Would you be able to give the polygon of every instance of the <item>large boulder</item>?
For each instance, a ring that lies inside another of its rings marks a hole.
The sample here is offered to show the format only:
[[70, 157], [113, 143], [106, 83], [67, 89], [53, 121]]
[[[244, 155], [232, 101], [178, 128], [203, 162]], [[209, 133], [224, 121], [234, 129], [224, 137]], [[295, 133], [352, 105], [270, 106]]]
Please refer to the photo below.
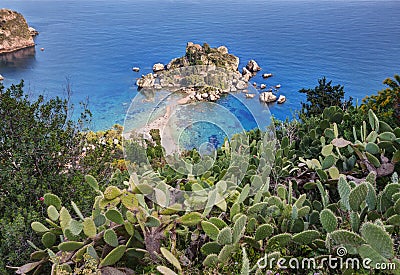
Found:
[[256, 73], [261, 70], [261, 68], [255, 60], [251, 60], [247, 63], [246, 68], [252, 73]]
[[5, 9], [0, 9], [0, 54], [3, 53], [12, 52], [21, 49], [34, 46], [35, 44], [31, 32], [27, 23], [24, 17], [19, 13], [11, 10]]
[[163, 71], [165, 67], [164, 64], [160, 63], [157, 63], [153, 65], [153, 71], [156, 72]]
[[275, 102], [277, 100], [277, 96], [275, 95], [271, 92], [264, 92], [260, 94], [260, 101], [266, 103]]

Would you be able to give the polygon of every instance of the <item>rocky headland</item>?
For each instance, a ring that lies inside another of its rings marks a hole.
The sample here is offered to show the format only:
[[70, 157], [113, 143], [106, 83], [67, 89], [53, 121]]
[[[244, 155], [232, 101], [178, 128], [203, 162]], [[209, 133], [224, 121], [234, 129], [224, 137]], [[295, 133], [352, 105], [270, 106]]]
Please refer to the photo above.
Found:
[[22, 49], [35, 46], [35, 43], [33, 37], [39, 33], [33, 28], [28, 26], [27, 22], [23, 16], [18, 12], [7, 9], [0, 9], [0, 54], [12, 52]]

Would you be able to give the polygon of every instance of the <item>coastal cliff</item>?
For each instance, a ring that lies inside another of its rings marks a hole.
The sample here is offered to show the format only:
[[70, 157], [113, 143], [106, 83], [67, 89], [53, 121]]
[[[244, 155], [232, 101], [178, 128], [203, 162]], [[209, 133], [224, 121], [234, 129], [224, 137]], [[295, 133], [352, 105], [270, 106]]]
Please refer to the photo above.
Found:
[[0, 54], [5, 53], [12, 52], [21, 49], [35, 46], [33, 36], [38, 33], [33, 32], [33, 29], [29, 27], [24, 17], [19, 13], [11, 10], [5, 9], [0, 9]]

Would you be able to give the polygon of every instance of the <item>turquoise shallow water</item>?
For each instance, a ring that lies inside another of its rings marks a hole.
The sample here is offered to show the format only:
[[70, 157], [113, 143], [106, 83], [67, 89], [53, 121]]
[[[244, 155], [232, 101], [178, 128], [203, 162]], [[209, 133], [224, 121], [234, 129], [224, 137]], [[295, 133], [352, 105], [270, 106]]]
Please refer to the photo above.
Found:
[[[284, 118], [300, 108], [300, 101], [304, 99], [297, 91], [304, 87], [314, 87], [318, 78], [323, 76], [345, 86], [346, 94], [360, 100], [365, 96], [383, 88], [382, 80], [400, 71], [400, 30], [400, 1], [295, 1], [263, 1], [259, 0], [245, 1], [184, 1], [140, 0], [136, 1], [74, 0], [57, 1], [43, 0], [28, 1], [24, 0], [1, 0], [1, 6], [17, 10], [23, 13], [31, 25], [39, 30], [36, 51], [26, 51], [0, 58], [0, 73], [6, 77], [6, 86], [25, 78], [26, 88], [33, 97], [42, 92], [50, 97], [64, 95], [63, 88], [68, 77], [72, 85], [74, 103], [89, 98], [89, 106], [93, 113], [93, 130], [104, 129], [116, 123], [122, 124], [132, 98], [136, 95], [135, 78], [141, 76], [130, 71], [133, 66], [141, 67], [141, 73], [149, 73], [154, 62], [166, 63], [172, 58], [183, 55], [186, 42], [191, 41], [199, 43], [207, 42], [212, 46], [226, 45], [232, 53], [241, 57], [241, 66], [254, 57], [265, 71], [275, 74], [271, 79], [263, 80], [260, 74], [253, 80], [270, 86], [281, 83], [281, 93], [287, 96], [288, 100], [285, 104], [271, 106], [271, 113], [279, 118]], [[239, 105], [223, 99], [231, 112], [246, 117]], [[251, 119], [243, 119], [246, 128], [251, 128]], [[43, 52], [38, 49], [45, 48]]]

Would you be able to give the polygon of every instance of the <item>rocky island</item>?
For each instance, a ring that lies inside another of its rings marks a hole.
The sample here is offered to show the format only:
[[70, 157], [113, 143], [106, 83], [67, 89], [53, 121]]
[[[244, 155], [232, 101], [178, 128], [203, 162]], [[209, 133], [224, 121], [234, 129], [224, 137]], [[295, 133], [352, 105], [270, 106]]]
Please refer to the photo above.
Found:
[[[255, 60], [250, 60], [240, 73], [239, 68], [239, 58], [234, 55], [229, 53], [227, 47], [223, 46], [212, 48], [206, 43], [202, 45], [188, 42], [186, 46], [186, 51], [185, 56], [173, 59], [167, 64], [157, 63], [153, 65], [153, 72], [139, 78], [136, 83], [139, 90], [160, 90], [164, 89], [173, 92], [182, 92], [188, 95], [178, 103], [184, 104], [196, 101], [216, 101], [224, 94], [235, 92], [241, 92], [246, 93], [246, 98], [252, 98], [256, 95], [249, 93], [248, 86], [250, 79], [256, 75], [261, 69]], [[261, 93], [259, 100], [267, 103], [276, 101], [277, 97], [270, 91]], [[262, 84], [261, 89], [266, 88], [265, 84]]]
[[39, 33], [33, 28], [28, 26], [27, 22], [23, 16], [18, 12], [6, 9], [0, 9], [0, 54], [12, 52], [22, 49], [35, 46], [33, 37]]

